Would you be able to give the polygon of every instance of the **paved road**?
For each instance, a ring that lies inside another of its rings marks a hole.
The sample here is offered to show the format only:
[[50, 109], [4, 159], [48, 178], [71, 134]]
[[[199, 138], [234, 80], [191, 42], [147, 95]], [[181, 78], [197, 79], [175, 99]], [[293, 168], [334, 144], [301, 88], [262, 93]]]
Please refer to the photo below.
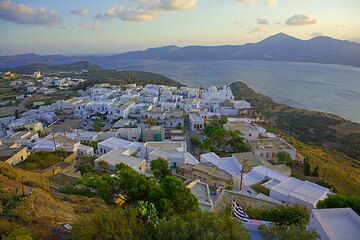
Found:
[[185, 122], [184, 131], [184, 136], [186, 141], [188, 153], [189, 151], [195, 158], [199, 159], [199, 155], [195, 150], [194, 146], [191, 145], [190, 138], [191, 136], [195, 135], [199, 136], [199, 138], [203, 140], [205, 137], [201, 134], [197, 132], [191, 131], [191, 128], [189, 123]]

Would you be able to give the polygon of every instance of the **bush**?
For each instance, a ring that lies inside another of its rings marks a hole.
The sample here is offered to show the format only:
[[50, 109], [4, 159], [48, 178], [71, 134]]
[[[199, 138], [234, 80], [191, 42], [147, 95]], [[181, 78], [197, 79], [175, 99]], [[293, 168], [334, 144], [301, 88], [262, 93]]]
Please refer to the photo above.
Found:
[[225, 239], [230, 240], [243, 240], [250, 239], [247, 232], [240, 223], [228, 215], [225, 215], [217, 213], [190, 213], [180, 217], [178, 216], [173, 218], [168, 221], [162, 221], [156, 231], [155, 236], [151, 239], [160, 240], [167, 240], [171, 239], [176, 240], [202, 240], [204, 239], [221, 240]]
[[286, 205], [279, 207], [273, 208], [267, 207], [269, 208], [259, 208], [245, 207], [245, 211], [249, 216], [250, 218], [255, 219], [259, 219], [276, 223], [277, 224], [288, 225], [301, 223], [302, 224], [307, 224], [309, 220], [310, 216], [310, 212], [308, 208], [302, 205], [294, 204], [296, 205]]
[[158, 159], [151, 161], [150, 165], [151, 171], [158, 182], [160, 182], [167, 176], [171, 176], [171, 172], [169, 168], [168, 163], [166, 160], [159, 158]]
[[349, 207], [353, 209], [356, 213], [360, 215], [360, 196], [350, 195], [334, 194], [336, 195], [332, 195], [325, 199], [317, 203], [317, 208], [323, 209], [328, 208], [345, 208]]
[[190, 141], [191, 145], [195, 146], [196, 147], [197, 147], [201, 144], [200, 139], [200, 137], [196, 135], [192, 135], [190, 138]]
[[304, 167], [303, 172], [305, 176], [310, 176], [311, 172], [311, 168], [309, 160], [307, 158], [305, 159], [304, 160]]
[[263, 186], [264, 185], [258, 184], [254, 184], [256, 185], [253, 185], [250, 187], [258, 193], [261, 193], [268, 196], [270, 195], [270, 190]]
[[262, 232], [263, 236], [262, 236], [264, 240], [289, 240], [287, 239], [296, 240], [316, 240], [319, 238], [318, 237], [317, 233], [313, 230], [308, 230], [306, 226], [306, 225], [297, 224], [293, 224], [289, 226], [283, 225], [279, 225], [275, 224], [270, 227], [266, 227], [265, 225], [260, 226], [260, 231]]

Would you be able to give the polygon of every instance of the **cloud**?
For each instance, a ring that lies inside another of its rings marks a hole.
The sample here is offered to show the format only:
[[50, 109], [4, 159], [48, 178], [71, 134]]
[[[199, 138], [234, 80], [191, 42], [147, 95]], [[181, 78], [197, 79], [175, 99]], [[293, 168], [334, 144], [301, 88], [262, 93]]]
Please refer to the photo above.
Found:
[[159, 13], [155, 10], [140, 8], [133, 9], [129, 8], [121, 8], [118, 13], [118, 18], [119, 18], [124, 21], [150, 21], [154, 19]]
[[197, 0], [161, 0], [159, 6], [159, 8], [164, 10], [171, 11], [176, 10], [174, 11], [181, 10], [192, 10], [196, 8], [197, 4]]
[[126, 8], [122, 6], [118, 7], [114, 7], [110, 8], [107, 12], [97, 14], [95, 18], [101, 20], [109, 20], [113, 19], [118, 18], [124, 21], [148, 21], [152, 20], [158, 15], [158, 11], [152, 10], [153, 9], [139, 8], [141, 7], [133, 9], [131, 8]]
[[310, 36], [311, 37], [315, 37], [322, 36], [324, 35], [320, 32], [313, 32], [315, 33], [311, 33]]
[[44, 7], [38, 8], [32, 8], [27, 6], [23, 4], [19, 4], [13, 3], [9, 0], [0, 1], [0, 19], [13, 22], [18, 24], [27, 25], [34, 25], [53, 26], [58, 25], [61, 21], [60, 16], [54, 11], [48, 10]]
[[87, 15], [89, 12], [89, 8], [81, 8], [83, 9], [74, 10], [70, 11], [71, 14], [78, 15]]
[[[278, 4], [278, 0], [265, 0], [265, 4], [269, 6], [274, 6]], [[245, 3], [254, 3], [257, 1], [255, 0], [237, 0], [238, 2]]]
[[254, 28], [253, 28], [247, 33], [253, 34], [251, 33], [263, 32], [263, 29], [258, 27]]
[[265, 0], [265, 4], [271, 6], [277, 5], [278, 3], [278, 1], [276, 0]]
[[122, 6], [115, 6], [111, 8], [108, 11], [99, 13], [94, 17], [99, 20], [110, 20], [118, 18], [124, 21], [150, 21], [157, 17], [160, 14], [165, 11], [187, 11], [195, 9], [197, 5], [197, 0], [132, 0], [139, 3], [139, 6], [136, 8], [129, 8]]
[[237, 0], [239, 2], [250, 3], [254, 3], [257, 1], [255, 0]]
[[300, 13], [302, 14], [294, 15], [286, 20], [285, 23], [287, 25], [301, 26], [302, 25], [310, 25], [315, 24], [317, 23], [317, 19], [315, 17], [308, 13]]
[[90, 31], [99, 31], [101, 30], [100, 26], [96, 23], [91, 23], [93, 24], [79, 24], [79, 27]]
[[269, 21], [266, 19], [258, 19], [260, 18], [256, 19], [257, 23], [258, 24], [265, 25], [269, 25]]
[[245, 28], [246, 26], [247, 25], [243, 22], [239, 20], [236, 20], [232, 23], [235, 25], [239, 26], [239, 28]]
[[119, 13], [120, 8], [115, 6], [109, 9], [109, 10], [105, 12], [101, 12], [96, 15], [95, 18], [101, 20], [108, 20], [113, 19], [117, 17]]

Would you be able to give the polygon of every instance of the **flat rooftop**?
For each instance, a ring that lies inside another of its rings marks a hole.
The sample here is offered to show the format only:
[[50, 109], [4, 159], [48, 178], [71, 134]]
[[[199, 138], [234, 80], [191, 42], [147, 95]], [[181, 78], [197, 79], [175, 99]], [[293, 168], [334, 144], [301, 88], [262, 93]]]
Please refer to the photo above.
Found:
[[248, 141], [252, 148], [257, 149], [255, 150], [268, 149], [273, 149], [279, 151], [294, 150], [294, 148], [288, 143], [284, 140], [279, 138], [259, 138], [261, 139], [249, 140]]
[[148, 142], [143, 146], [147, 147], [160, 148], [166, 151], [172, 151], [176, 150], [180, 148], [183, 148], [183, 143], [181, 142]]
[[331, 240], [335, 240], [339, 239], [344, 240], [352, 240], [357, 239], [360, 235], [360, 216], [355, 213], [351, 208], [338, 208], [334, 209], [315, 209], [311, 211], [311, 216], [316, 218], [327, 235]]

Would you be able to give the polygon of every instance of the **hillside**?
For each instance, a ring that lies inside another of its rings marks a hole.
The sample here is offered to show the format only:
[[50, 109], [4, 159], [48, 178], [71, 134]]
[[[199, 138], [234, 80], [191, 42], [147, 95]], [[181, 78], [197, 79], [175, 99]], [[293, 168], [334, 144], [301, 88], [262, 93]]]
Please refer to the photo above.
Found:
[[[105, 203], [100, 199], [69, 196], [65, 198], [53, 195], [49, 189], [49, 183], [48, 179], [38, 173], [31, 172], [15, 168], [4, 162], [0, 162], [0, 193], [1, 197], [0, 206], [0, 235], [9, 233], [14, 229], [25, 229], [31, 232], [34, 239], [54, 239], [51, 231], [53, 224], [66, 223], [72, 223], [82, 215], [93, 212], [94, 210], [105, 206]], [[22, 184], [26, 193], [30, 187], [32, 190], [32, 195], [25, 197], [22, 196]]]
[[134, 59], [168, 60], [173, 61], [210, 61], [233, 60], [248, 60], [281, 61], [304, 62], [330, 64], [337, 64], [355, 66], [360, 67], [360, 43], [336, 39], [324, 36], [315, 37], [308, 40], [301, 40], [283, 33], [279, 33], [256, 43], [249, 43], [242, 45], [199, 46], [192, 46], [180, 47], [172, 45], [146, 49], [148, 50], [127, 52], [108, 56], [97, 56], [93, 55], [83, 56], [48, 55], [26, 54], [7, 56], [0, 56], [0, 68], [10, 67], [36, 63], [56, 65], [78, 61], [88, 61], [92, 63], [107, 63], [119, 60]]
[[57, 65], [52, 66], [47, 64], [37, 63], [20, 66], [15, 67], [11, 67], [5, 68], [0, 70], [0, 72], [4, 72], [9, 71], [21, 74], [31, 74], [36, 71], [40, 71], [45, 74], [60, 72], [67, 71], [77, 71], [82, 69], [87, 70], [100, 70], [102, 69], [98, 66], [94, 64], [90, 64], [89, 62], [85, 61], [80, 61], [69, 64]]
[[352, 193], [355, 191], [360, 194], [360, 124], [354, 123], [332, 114], [324, 113], [293, 108], [283, 104], [276, 103], [270, 98], [254, 91], [245, 84], [241, 82], [231, 83], [230, 87], [237, 99], [244, 99], [250, 102], [260, 115], [263, 118], [267, 121], [270, 126], [279, 131], [283, 136], [287, 136], [294, 144], [302, 155], [309, 156], [312, 163], [320, 166], [320, 175], [322, 175], [325, 168], [327, 168], [326, 173], [329, 178], [328, 182], [340, 188], [342, 192]]
[[[82, 78], [89, 81], [79, 85], [78, 88], [84, 88], [93, 84], [108, 83], [116, 85], [120, 85], [124, 84], [135, 83], [140, 85], [153, 84], [160, 84], [179, 87], [177, 86], [184, 86], [183, 85], [171, 79], [161, 75], [153, 73], [140, 71], [119, 71], [107, 69], [103, 69], [95, 64], [92, 64], [87, 61], [80, 61], [69, 64], [59, 65], [50, 66], [50, 65], [38, 63], [21, 66], [5, 68], [0, 70], [2, 72], [9, 71], [22, 74], [31, 74], [35, 71], [40, 71], [46, 75], [54, 73], [61, 73], [61, 76], [68, 77]], [[73, 74], [72, 71], [78, 71], [83, 69], [89, 71], [87, 72]]]

